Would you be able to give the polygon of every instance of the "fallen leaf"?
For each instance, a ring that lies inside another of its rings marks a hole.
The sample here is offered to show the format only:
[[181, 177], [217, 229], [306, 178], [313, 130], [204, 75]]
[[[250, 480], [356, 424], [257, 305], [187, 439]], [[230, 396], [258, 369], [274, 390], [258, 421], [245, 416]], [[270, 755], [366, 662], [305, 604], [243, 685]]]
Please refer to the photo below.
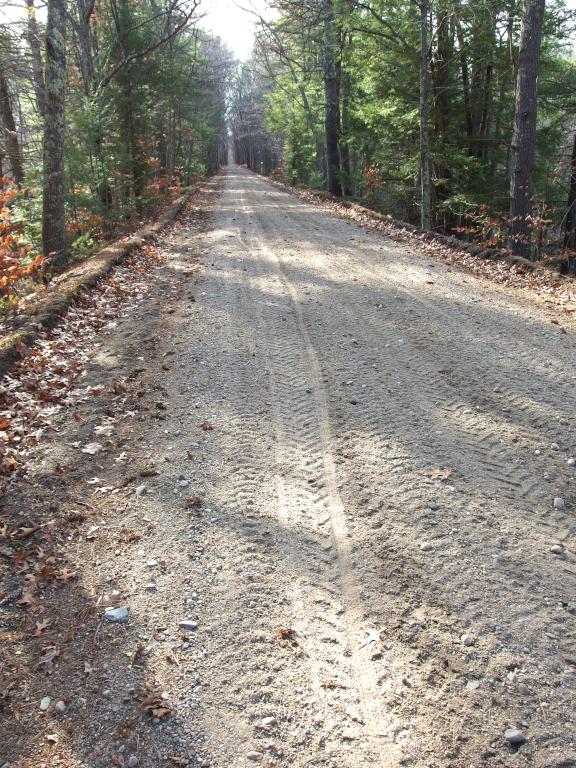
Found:
[[21, 598], [17, 601], [16, 605], [23, 607], [27, 606], [32, 605], [37, 601], [31, 591], [24, 591]]
[[40, 637], [43, 631], [49, 627], [52, 622], [52, 619], [45, 619], [36, 623], [36, 627], [33, 633], [32, 637]]
[[55, 646], [49, 646], [44, 648], [39, 662], [37, 664], [35, 668], [44, 667], [46, 674], [52, 674], [53, 670], [53, 662], [60, 654], [60, 650]]
[[66, 584], [72, 579], [76, 577], [76, 571], [73, 571], [67, 568], [63, 568], [62, 570], [58, 572], [56, 578], [63, 583]]
[[422, 470], [422, 474], [427, 476], [434, 480], [439, 480], [443, 481], [448, 479], [453, 473], [453, 469], [435, 467], [431, 467], [426, 469]]
[[81, 449], [81, 452], [90, 455], [94, 455], [100, 452], [104, 448], [101, 444], [94, 442], [88, 443], [85, 447]]

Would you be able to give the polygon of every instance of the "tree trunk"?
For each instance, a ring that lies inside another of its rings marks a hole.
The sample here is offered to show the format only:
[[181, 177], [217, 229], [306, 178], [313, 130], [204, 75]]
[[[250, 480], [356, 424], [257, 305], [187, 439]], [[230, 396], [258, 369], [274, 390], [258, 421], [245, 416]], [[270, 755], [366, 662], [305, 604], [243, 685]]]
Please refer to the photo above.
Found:
[[[576, 251], [576, 135], [575, 133], [573, 144], [571, 160], [568, 198], [564, 229], [563, 245], [565, 249]], [[576, 265], [576, 253], [570, 257], [569, 270], [571, 273]]]
[[38, 111], [41, 116], [45, 115], [44, 72], [41, 51], [40, 37], [35, 13], [34, 0], [26, 0], [27, 12], [27, 39], [31, 50], [32, 58], [32, 65], [35, 95], [36, 105]]
[[[344, 195], [349, 196], [353, 195], [353, 178], [349, 143], [350, 129], [351, 87], [351, 79], [349, 73], [345, 72], [342, 76], [342, 128], [340, 142], [341, 168], [342, 170], [342, 184]], [[351, 35], [348, 41], [348, 46], [352, 46]]]
[[420, 29], [421, 35], [420, 58], [420, 170], [421, 192], [421, 229], [426, 230], [431, 230], [431, 191], [429, 145], [429, 77], [428, 73], [429, 59], [429, 38], [428, 27], [429, 5], [428, 0], [420, 0]]
[[6, 137], [6, 151], [11, 171], [17, 184], [21, 185], [24, 175], [22, 157], [12, 107], [11, 99], [8, 84], [3, 70], [0, 66], [0, 114]]
[[66, 261], [67, 239], [65, 220], [64, 149], [65, 127], [65, 102], [67, 83], [66, 58], [66, 0], [48, 0], [48, 12], [46, 33], [45, 111], [44, 144], [43, 148], [44, 162], [43, 210], [42, 221], [43, 254], [51, 266], [61, 266]]
[[334, 15], [332, 0], [323, 0], [324, 28], [324, 48], [323, 67], [325, 102], [325, 126], [326, 148], [327, 190], [336, 196], [341, 196], [339, 139], [340, 129], [340, 81], [339, 64], [337, 56], [338, 42], [338, 32]]
[[539, 60], [545, 4], [545, 0], [527, 0], [522, 22], [516, 91], [516, 101], [514, 127], [511, 149], [512, 155], [510, 197], [510, 213], [511, 223], [510, 246], [514, 255], [531, 258], [531, 234], [529, 218], [532, 211], [533, 176], [536, 142], [537, 94]]

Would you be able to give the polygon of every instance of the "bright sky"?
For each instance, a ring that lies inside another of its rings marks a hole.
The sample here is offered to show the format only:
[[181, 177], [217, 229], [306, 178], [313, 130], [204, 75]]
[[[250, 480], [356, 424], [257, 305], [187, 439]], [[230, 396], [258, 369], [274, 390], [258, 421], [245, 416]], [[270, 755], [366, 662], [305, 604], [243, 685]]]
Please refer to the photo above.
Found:
[[266, 0], [201, 0], [199, 12], [206, 13], [206, 17], [201, 21], [201, 26], [219, 36], [232, 50], [237, 58], [244, 60], [250, 55], [252, 48], [255, 21], [256, 17], [250, 10], [254, 11], [266, 17], [270, 15]]
[[[267, 0], [200, 0], [199, 12], [205, 15], [199, 25], [218, 36], [230, 47], [237, 58], [244, 60], [250, 55], [252, 49], [254, 26], [257, 17], [250, 10], [269, 18], [270, 12], [267, 6]], [[0, 0], [0, 21], [13, 21], [22, 17], [25, 4], [24, 0]], [[42, 18], [41, 2], [37, 14]]]

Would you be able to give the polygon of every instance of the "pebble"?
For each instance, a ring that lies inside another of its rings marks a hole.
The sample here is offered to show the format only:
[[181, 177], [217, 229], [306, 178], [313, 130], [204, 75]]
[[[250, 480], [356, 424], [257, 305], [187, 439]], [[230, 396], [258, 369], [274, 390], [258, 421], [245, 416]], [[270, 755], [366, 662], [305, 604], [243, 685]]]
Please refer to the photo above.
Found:
[[560, 450], [560, 447], [558, 443], [552, 443], [550, 447], [551, 449], [556, 451]]
[[64, 714], [66, 711], [66, 705], [64, 701], [60, 700], [55, 705], [55, 710], [60, 714]]
[[260, 762], [263, 758], [263, 754], [257, 751], [250, 751], [246, 754], [246, 758], [255, 762]]
[[179, 486], [183, 488], [185, 488], [189, 486], [189, 481], [185, 479], [181, 479], [179, 482]]
[[574, 458], [569, 458], [566, 463], [567, 463], [568, 466], [576, 466], [576, 459]]
[[147, 490], [147, 486], [143, 485], [141, 485], [137, 487], [135, 492], [137, 497], [140, 497], [146, 494], [148, 489]]
[[433, 511], [435, 511], [439, 509], [439, 506], [437, 502], [431, 501], [432, 502], [428, 502], [428, 507]]
[[46, 696], [44, 697], [43, 697], [40, 703], [40, 710], [43, 711], [47, 711], [50, 706], [52, 700], [50, 696]]
[[120, 607], [114, 608], [107, 608], [105, 611], [104, 616], [107, 621], [115, 623], [126, 623], [128, 620], [128, 608], [124, 606]]
[[506, 729], [504, 735], [505, 739], [512, 745], [517, 746], [524, 744], [527, 740], [522, 732], [516, 729]]
[[554, 500], [553, 504], [554, 508], [560, 510], [564, 509], [565, 505], [564, 499], [560, 497], [555, 497]]
[[433, 549], [433, 545], [429, 542], [425, 541], [420, 546], [420, 550], [424, 552], [429, 551]]
[[352, 398], [350, 401], [350, 404], [354, 405], [358, 405], [358, 400], [356, 398]]
[[156, 583], [152, 581], [150, 582], [148, 582], [145, 587], [146, 591], [152, 592], [156, 591], [157, 587]]
[[473, 645], [475, 641], [473, 636], [472, 636], [468, 634], [464, 634], [460, 637], [461, 641], [464, 646], [469, 647]]
[[563, 552], [563, 548], [561, 545], [555, 544], [550, 547], [550, 552], [554, 554], [562, 554]]
[[132, 754], [128, 757], [127, 764], [128, 768], [137, 768], [135, 767], [139, 765], [139, 760], [137, 756]]
[[190, 620], [184, 620], [179, 623], [179, 627], [184, 630], [187, 631], [194, 631], [198, 628], [198, 624], [196, 621]]
[[270, 716], [268, 717], [263, 718], [261, 722], [263, 727], [271, 727], [277, 724], [277, 721], [275, 717]]
[[152, 568], [154, 568], [158, 566], [158, 561], [154, 559], [152, 559], [147, 561], [147, 567]]

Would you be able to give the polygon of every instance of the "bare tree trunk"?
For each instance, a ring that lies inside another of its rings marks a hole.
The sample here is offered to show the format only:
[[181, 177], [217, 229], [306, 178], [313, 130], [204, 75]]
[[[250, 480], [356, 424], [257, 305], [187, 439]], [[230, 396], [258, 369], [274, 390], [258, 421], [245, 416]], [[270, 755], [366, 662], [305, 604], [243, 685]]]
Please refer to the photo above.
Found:
[[27, 39], [31, 50], [32, 58], [32, 65], [36, 105], [38, 112], [43, 117], [45, 113], [44, 76], [40, 38], [35, 11], [34, 0], [26, 0], [27, 12]]
[[527, 0], [522, 23], [516, 91], [516, 102], [514, 126], [511, 150], [512, 155], [510, 195], [510, 213], [511, 223], [510, 246], [514, 255], [531, 258], [531, 234], [529, 218], [532, 212], [533, 172], [536, 144], [537, 93], [539, 60], [545, 4], [545, 0]]
[[[564, 248], [572, 251], [576, 251], [576, 135], [575, 133], [573, 144], [571, 159], [569, 188], [566, 217], [565, 219], [563, 243]], [[576, 253], [570, 258], [569, 271], [573, 272], [576, 266]]]
[[48, 12], [46, 32], [45, 112], [44, 145], [44, 176], [42, 230], [44, 256], [52, 266], [61, 266], [66, 261], [67, 237], [65, 223], [64, 144], [65, 132], [65, 102], [67, 83], [66, 56], [66, 0], [48, 0]]
[[332, 0], [323, 0], [324, 28], [324, 57], [323, 66], [325, 101], [325, 126], [326, 146], [327, 190], [337, 196], [341, 196], [342, 192], [340, 181], [340, 156], [339, 149], [340, 127], [340, 81], [339, 64], [337, 56], [338, 42], [338, 36]]
[[429, 38], [428, 27], [429, 5], [428, 0], [420, 0], [420, 29], [421, 35], [420, 58], [420, 170], [421, 192], [421, 229], [426, 230], [431, 229], [431, 191], [429, 145], [429, 77], [428, 73], [429, 59]]
[[11, 99], [8, 84], [4, 72], [0, 65], [0, 115], [6, 138], [6, 151], [11, 171], [17, 184], [21, 184], [24, 177], [22, 157], [12, 107]]

